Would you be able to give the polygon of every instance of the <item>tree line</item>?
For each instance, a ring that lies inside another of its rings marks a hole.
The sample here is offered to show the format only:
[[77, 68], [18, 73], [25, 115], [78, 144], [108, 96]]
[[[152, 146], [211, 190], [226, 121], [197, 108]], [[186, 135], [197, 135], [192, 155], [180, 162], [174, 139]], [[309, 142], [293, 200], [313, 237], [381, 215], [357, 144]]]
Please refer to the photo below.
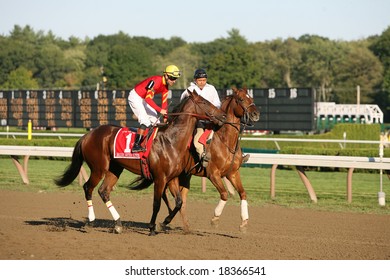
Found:
[[227, 37], [204, 43], [189, 43], [178, 37], [167, 39], [155, 39], [139, 36], [130, 36], [122, 32], [115, 34], [82, 39], [71, 37], [67, 40], [57, 37], [52, 32], [35, 31], [28, 25], [23, 27], [16, 25], [8, 35], [0, 35], [0, 90], [19, 89], [95, 89], [98, 85], [107, 89], [131, 89], [137, 83], [148, 76], [161, 74], [166, 64], [175, 64], [184, 72], [174, 88], [186, 88], [191, 80], [195, 69], [201, 67], [207, 70], [210, 82], [219, 89], [245, 86], [249, 88], [309, 87], [316, 89], [318, 101], [330, 101], [338, 103], [356, 103], [356, 86], [360, 85], [361, 103], [374, 103], [379, 105], [385, 114], [385, 119], [389, 122], [390, 86], [390, 26], [382, 34], [355, 41], [332, 40], [315, 35], [304, 35], [298, 38], [277, 39], [263, 42], [249, 42], [240, 33], [238, 29], [233, 29], [227, 32]]

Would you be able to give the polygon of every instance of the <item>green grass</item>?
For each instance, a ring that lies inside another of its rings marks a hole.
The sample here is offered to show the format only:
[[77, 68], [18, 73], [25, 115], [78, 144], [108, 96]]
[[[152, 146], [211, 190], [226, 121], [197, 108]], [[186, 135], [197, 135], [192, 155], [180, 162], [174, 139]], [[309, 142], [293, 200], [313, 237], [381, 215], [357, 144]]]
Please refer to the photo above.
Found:
[[[279, 169], [276, 173], [276, 197], [273, 201], [269, 196], [270, 168], [257, 168], [241, 167], [242, 180], [248, 196], [248, 201], [251, 206], [262, 206], [268, 204], [273, 204], [291, 208], [305, 208], [322, 211], [335, 211], [369, 213], [390, 214], [389, 201], [385, 207], [379, 207], [377, 195], [380, 183], [380, 176], [376, 173], [353, 173], [352, 203], [346, 202], [346, 172], [327, 172], [307, 171], [306, 173], [312, 184], [318, 198], [318, 203], [312, 203], [307, 192], [296, 171]], [[53, 179], [60, 175], [69, 163], [67, 160], [29, 159], [28, 172], [30, 185], [24, 185], [15, 167], [10, 158], [1, 157], [0, 162], [0, 189], [35, 192], [43, 191], [48, 192], [78, 192], [83, 197], [83, 192], [76, 179], [73, 184], [65, 188], [59, 188], [54, 184]], [[204, 194], [201, 190], [201, 178], [193, 177], [191, 182], [190, 201], [203, 201], [215, 204], [219, 201], [219, 195], [210, 181], [207, 181], [207, 190]], [[116, 190], [112, 193], [113, 198], [117, 195], [152, 197], [152, 188], [138, 192], [129, 190], [125, 187], [137, 176], [125, 170], [119, 179]], [[390, 181], [384, 174], [383, 179], [383, 189], [390, 197]], [[229, 199], [229, 203], [239, 204], [239, 196], [235, 195]], [[96, 189], [93, 195], [98, 196]]]

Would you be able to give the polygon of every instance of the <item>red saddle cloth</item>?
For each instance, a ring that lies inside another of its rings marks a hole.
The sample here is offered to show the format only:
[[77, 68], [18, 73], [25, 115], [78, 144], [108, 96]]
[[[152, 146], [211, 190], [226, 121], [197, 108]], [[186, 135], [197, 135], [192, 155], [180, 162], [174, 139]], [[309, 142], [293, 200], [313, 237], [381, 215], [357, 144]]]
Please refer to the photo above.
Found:
[[114, 143], [114, 158], [121, 158], [136, 159], [147, 158], [156, 132], [156, 128], [150, 137], [143, 142], [147, 141], [146, 146], [146, 151], [133, 153], [131, 151], [134, 144], [135, 138], [136, 133], [132, 131], [125, 127], [119, 130], [116, 135]]
[[204, 133], [201, 136], [198, 141], [200, 143], [204, 145], [205, 146], [206, 146], [207, 140], [210, 135], [212, 131], [213, 130], [205, 129]]
[[[206, 147], [208, 137], [209, 137], [212, 131], [213, 130], [210, 130], [206, 129], [199, 139], [198, 142], [205, 146]], [[187, 148], [190, 149], [193, 139], [193, 137], [191, 137], [188, 141]]]

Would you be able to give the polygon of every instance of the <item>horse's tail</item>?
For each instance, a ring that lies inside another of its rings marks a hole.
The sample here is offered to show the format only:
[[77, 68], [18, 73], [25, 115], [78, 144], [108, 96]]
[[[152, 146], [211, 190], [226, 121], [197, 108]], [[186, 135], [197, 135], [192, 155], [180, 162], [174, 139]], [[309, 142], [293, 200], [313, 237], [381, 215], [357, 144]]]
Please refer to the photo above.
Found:
[[66, 169], [62, 176], [54, 180], [54, 181], [57, 186], [64, 187], [70, 185], [78, 175], [82, 166], [84, 160], [83, 155], [81, 150], [81, 146], [84, 138], [83, 136], [76, 144], [72, 155], [72, 159], [71, 163]]
[[142, 190], [148, 188], [153, 182], [153, 180], [150, 180], [145, 178], [141, 176], [139, 176], [130, 183], [128, 187], [129, 188], [132, 190]]

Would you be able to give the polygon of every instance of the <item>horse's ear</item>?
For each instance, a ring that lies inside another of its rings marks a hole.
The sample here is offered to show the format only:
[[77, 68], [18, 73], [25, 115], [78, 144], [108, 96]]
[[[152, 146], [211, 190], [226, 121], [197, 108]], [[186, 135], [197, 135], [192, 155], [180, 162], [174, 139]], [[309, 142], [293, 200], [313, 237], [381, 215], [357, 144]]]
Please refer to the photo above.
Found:
[[187, 88], [187, 92], [191, 95], [193, 95], [197, 96], [198, 94], [196, 90], [194, 88], [192, 92], [188, 89]]
[[233, 86], [231, 89], [232, 89], [235, 94], [236, 92], [237, 94], [238, 90], [237, 88]]

